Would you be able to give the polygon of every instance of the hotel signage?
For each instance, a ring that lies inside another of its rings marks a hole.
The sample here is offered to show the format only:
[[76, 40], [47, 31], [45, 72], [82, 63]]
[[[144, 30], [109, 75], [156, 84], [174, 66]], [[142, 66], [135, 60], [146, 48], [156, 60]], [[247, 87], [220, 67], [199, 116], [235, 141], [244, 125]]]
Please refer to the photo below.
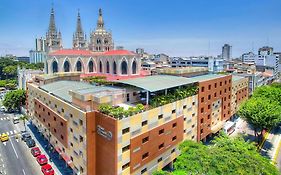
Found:
[[109, 140], [112, 140], [112, 135], [111, 131], [107, 131], [102, 127], [99, 125], [97, 125], [97, 133], [105, 138]]

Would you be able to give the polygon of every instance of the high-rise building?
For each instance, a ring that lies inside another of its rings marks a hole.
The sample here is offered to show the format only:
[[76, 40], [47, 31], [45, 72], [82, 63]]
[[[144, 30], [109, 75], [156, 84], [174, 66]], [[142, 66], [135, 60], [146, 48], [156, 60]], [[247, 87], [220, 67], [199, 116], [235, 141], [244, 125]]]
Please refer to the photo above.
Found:
[[273, 47], [265, 46], [261, 48], [259, 48], [258, 53], [258, 55], [264, 55], [262, 56], [268, 55], [272, 55], [273, 53]]
[[42, 37], [40, 38], [36, 38], [35, 41], [35, 51], [42, 52], [40, 51], [44, 52], [47, 50], [45, 49], [46, 43], [46, 39]]
[[224, 46], [222, 48], [222, 58], [228, 61], [232, 59], [232, 46], [231, 46], [228, 44], [224, 44]]

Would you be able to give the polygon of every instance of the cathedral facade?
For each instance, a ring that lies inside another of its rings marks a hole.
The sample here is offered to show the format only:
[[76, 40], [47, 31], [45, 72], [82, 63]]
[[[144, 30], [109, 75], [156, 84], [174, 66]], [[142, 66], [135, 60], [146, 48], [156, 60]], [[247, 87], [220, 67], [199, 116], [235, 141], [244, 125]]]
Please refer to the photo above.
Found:
[[52, 8], [51, 12], [49, 28], [46, 34], [46, 44], [48, 55], [45, 64], [45, 73], [50, 74], [66, 72], [80, 72], [84, 74], [119, 76], [125, 77], [126, 76], [135, 76], [140, 75], [141, 61], [137, 54], [127, 50], [114, 50], [114, 45], [113, 41], [112, 34], [105, 29], [103, 17], [101, 8], [99, 9], [99, 13], [97, 22], [95, 30], [90, 33], [90, 38], [88, 42], [86, 35], [83, 30], [81, 20], [80, 11], [77, 16], [76, 30], [73, 36], [73, 43], [71, 49], [64, 49], [62, 45], [62, 41], [61, 34], [57, 29], [55, 23], [55, 16], [53, 8]]

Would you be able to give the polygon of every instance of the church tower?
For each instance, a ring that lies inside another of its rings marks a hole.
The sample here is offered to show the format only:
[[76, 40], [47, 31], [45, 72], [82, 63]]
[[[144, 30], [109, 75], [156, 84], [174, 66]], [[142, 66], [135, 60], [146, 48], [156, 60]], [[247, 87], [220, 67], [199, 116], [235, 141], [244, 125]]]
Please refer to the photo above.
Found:
[[76, 30], [73, 36], [73, 49], [87, 49], [87, 43], [86, 36], [83, 31], [81, 21], [80, 12], [78, 11], [77, 21]]
[[104, 23], [102, 14], [102, 10], [100, 9], [99, 8], [99, 13], [96, 30], [93, 32], [91, 32], [89, 48], [91, 51], [98, 52], [103, 52], [107, 51], [112, 50], [114, 49], [114, 45], [112, 39], [112, 35], [111, 33], [106, 31], [104, 27]]
[[61, 33], [57, 31], [55, 23], [55, 18], [54, 11], [53, 7], [52, 7], [51, 11], [49, 27], [47, 32], [46, 35], [46, 50], [47, 52], [51, 52], [57, 50], [62, 49], [62, 42]]

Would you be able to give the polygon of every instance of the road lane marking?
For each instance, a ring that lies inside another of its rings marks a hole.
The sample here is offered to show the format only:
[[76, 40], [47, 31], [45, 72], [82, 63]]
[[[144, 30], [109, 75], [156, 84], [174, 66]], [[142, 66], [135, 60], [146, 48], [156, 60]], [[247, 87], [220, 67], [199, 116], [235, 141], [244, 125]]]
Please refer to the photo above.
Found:
[[14, 134], [18, 133], [16, 132], [18, 131], [14, 130]]
[[22, 169], [23, 175], [26, 175], [24, 169]]
[[12, 146], [18, 160], [18, 155], [12, 142], [12, 140], [10, 141]]

